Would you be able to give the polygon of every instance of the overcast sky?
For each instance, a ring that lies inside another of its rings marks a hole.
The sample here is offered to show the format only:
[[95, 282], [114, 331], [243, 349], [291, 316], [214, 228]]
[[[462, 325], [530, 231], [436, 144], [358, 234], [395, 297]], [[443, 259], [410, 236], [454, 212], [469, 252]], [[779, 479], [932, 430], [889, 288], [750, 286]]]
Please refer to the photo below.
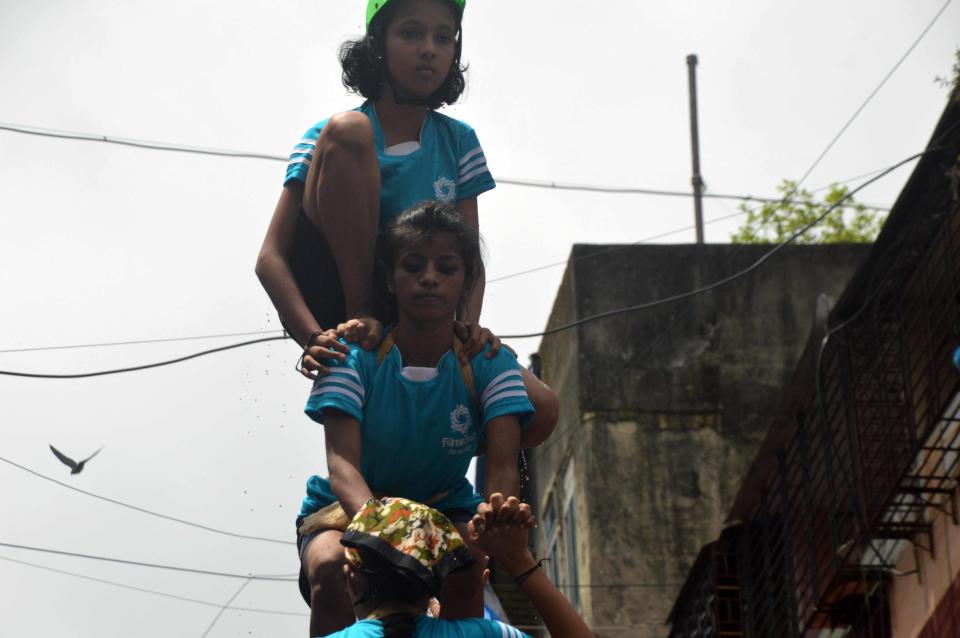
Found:
[[[944, 0], [598, 2], [470, 0], [465, 21], [465, 58], [471, 64], [464, 101], [446, 112], [476, 127], [495, 177], [683, 190], [691, 182], [685, 55], [697, 52], [703, 175], [712, 192], [769, 195], [783, 177], [800, 177], [943, 5]], [[270, 330], [279, 326], [253, 272], [254, 260], [281, 187], [284, 163], [169, 153], [0, 132], [0, 350]], [[290, 2], [0, 0], [0, 122], [281, 155], [317, 120], [359, 103], [341, 87], [335, 53], [341, 40], [360, 33], [365, 3], [294, 0]], [[309, 385], [292, 370], [298, 353], [292, 343], [273, 342], [149, 371], [85, 380], [0, 379], [0, 457], [85, 490], [182, 519], [245, 534], [290, 540], [306, 475], [325, 471], [321, 428], [301, 414]], [[294, 574], [299, 566], [292, 545], [235, 539], [155, 518], [84, 496], [0, 462], [0, 542], [238, 574]], [[574, 242], [627, 243], [691, 225], [693, 204], [687, 199], [566, 192], [503, 185], [480, 198], [481, 229], [487, 242], [489, 279], [564, 260]], [[204, 635], [218, 609], [0, 560], [0, 636], [157, 637]], [[892, 164], [924, 147], [948, 95], [933, 77], [948, 74], [960, 39], [960, 3], [953, 3], [804, 184], [814, 189]], [[0, 548], [1, 557], [217, 604], [229, 599], [244, 581]], [[0, 354], [0, 370], [75, 372], [147, 363], [238, 341], [234, 339]], [[563, 269], [558, 267], [488, 285], [482, 322], [500, 334], [531, 332], [544, 327]], [[209, 636], [306, 636], [307, 617], [227, 610]], [[234, 606], [306, 614], [294, 583], [256, 581], [235, 598]], [[910, 172], [906, 168], [863, 192], [862, 201], [890, 206]], [[46, 448], [50, 442], [75, 458], [106, 448], [73, 478]], [[724, 242], [737, 220], [707, 226], [707, 241]], [[707, 220], [731, 214], [737, 204], [706, 201]], [[539, 340], [512, 341], [524, 362]], [[694, 233], [686, 230], [659, 241], [690, 242]]]

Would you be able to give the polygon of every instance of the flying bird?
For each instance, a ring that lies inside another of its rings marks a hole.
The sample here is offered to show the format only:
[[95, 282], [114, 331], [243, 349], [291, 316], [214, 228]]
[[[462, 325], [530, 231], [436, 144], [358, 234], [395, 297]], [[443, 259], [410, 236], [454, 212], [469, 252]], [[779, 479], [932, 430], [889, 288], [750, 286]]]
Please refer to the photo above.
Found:
[[95, 456], [104, 448], [102, 447], [85, 459], [79, 462], [79, 463], [70, 458], [59, 451], [54, 446], [50, 445], [49, 446], [54, 455], [64, 464], [71, 468], [71, 474], [78, 474], [83, 470], [85, 463], [92, 459]]

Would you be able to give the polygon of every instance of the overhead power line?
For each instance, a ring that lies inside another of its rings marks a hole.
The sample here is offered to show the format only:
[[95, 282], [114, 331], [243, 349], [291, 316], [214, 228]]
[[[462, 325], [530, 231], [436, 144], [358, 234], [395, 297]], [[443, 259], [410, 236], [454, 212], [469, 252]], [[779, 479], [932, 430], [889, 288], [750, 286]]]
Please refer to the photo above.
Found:
[[244, 151], [174, 144], [157, 141], [125, 138], [89, 133], [58, 130], [11, 123], [0, 123], [0, 130], [4, 130], [22, 134], [62, 139], [103, 143], [126, 146], [150, 150], [176, 152], [213, 156], [281, 161], [289, 161], [289, 157], [278, 155]]
[[942, 150], [940, 146], [913, 155], [891, 166], [846, 194], [823, 213], [791, 235], [786, 240], [777, 244], [753, 263], [740, 271], [708, 285], [652, 301], [612, 310], [590, 316], [547, 330], [533, 333], [499, 335], [503, 339], [535, 338], [557, 333], [605, 318], [660, 306], [700, 295], [727, 285], [751, 273], [792, 242], [818, 224], [838, 207], [845, 200], [850, 198], [859, 191], [889, 174], [898, 168], [924, 155]]
[[[615, 246], [602, 250], [535, 267], [525, 270], [489, 279], [484, 283], [489, 284], [510, 279], [540, 271], [577, 262], [584, 259], [588, 259], [611, 253], [620, 251], [658, 239], [695, 229], [695, 224], [651, 236], [628, 244]], [[704, 226], [748, 214], [746, 212], [741, 211], [705, 221]]]
[[932, 19], [867, 97], [831, 140], [803, 175], [797, 182], [797, 189], [809, 176], [857, 118], [912, 52], [933, 26], [952, 2], [952, 0], [946, 0]]
[[223, 604], [202, 635], [201, 638], [206, 638], [223, 614], [231, 604], [242, 592], [251, 581], [247, 578], [240, 586], [230, 598]]
[[260, 330], [253, 331], [181, 337], [159, 338], [82, 344], [13, 348], [0, 350], [0, 354], [74, 349], [132, 345], [166, 343], [223, 338], [262, 335], [278, 333], [284, 333], [284, 330]]
[[282, 582], [296, 582], [298, 577], [248, 574], [241, 574], [159, 564], [79, 553], [4, 542], [0, 542], [0, 546], [16, 549], [93, 560], [150, 568], [202, 575], [238, 579], [247, 579], [259, 581]]
[[[178, 152], [222, 157], [256, 159], [289, 162], [288, 156], [227, 149], [182, 145], [158, 141], [115, 137], [106, 135], [72, 131], [58, 130], [13, 123], [0, 123], [0, 130], [16, 133], [43, 137], [112, 144], [159, 151]], [[581, 184], [505, 177], [495, 177], [498, 183], [524, 187], [613, 194], [679, 197], [688, 198], [694, 196], [690, 192], [678, 190]], [[746, 195], [711, 193], [704, 193], [705, 198], [736, 200], [748, 202], [775, 203], [781, 199]], [[879, 210], [889, 210], [883, 207], [871, 205], [867, 207]]]
[[[93, 577], [87, 575], [2, 556], [0, 556], [0, 560], [6, 561], [50, 572], [130, 590], [157, 596], [215, 608], [223, 608], [221, 604], [140, 587], [115, 581]], [[303, 617], [309, 617], [307, 613], [248, 607], [241, 607], [227, 606], [226, 610], [277, 615]]]
[[291, 541], [252, 535], [242, 534], [212, 527], [178, 518], [87, 491], [45, 475], [1, 456], [0, 461], [26, 472], [32, 475], [78, 493], [144, 514], [203, 530], [240, 539], [260, 541], [286, 545], [296, 544]]
[[289, 339], [286, 335], [256, 339], [206, 350], [196, 353], [164, 361], [122, 368], [83, 373], [63, 374], [30, 373], [0, 370], [0, 375], [31, 378], [60, 379], [72, 379], [96, 377], [150, 369], [174, 364], [200, 357], [233, 349], [261, 343]]
[[[753, 272], [782, 249], [819, 223], [859, 191], [889, 174], [898, 168], [922, 156], [943, 150], [943, 147], [931, 147], [924, 151], [912, 155], [889, 167], [852, 190], [828, 207], [826, 211], [767, 252], [747, 268], [717, 281], [712, 284], [656, 300], [604, 312], [540, 332], [520, 334], [511, 334], [499, 335], [503, 339], [518, 339], [539, 337], [557, 333], [605, 318], [656, 307], [703, 294], [731, 283]], [[34, 378], [63, 379], [83, 378], [116, 374], [164, 366], [223, 351], [269, 341], [289, 339], [288, 335], [252, 340], [208, 350], [166, 361], [118, 369], [72, 374], [52, 374], [28, 373], [0, 370], [0, 375]]]

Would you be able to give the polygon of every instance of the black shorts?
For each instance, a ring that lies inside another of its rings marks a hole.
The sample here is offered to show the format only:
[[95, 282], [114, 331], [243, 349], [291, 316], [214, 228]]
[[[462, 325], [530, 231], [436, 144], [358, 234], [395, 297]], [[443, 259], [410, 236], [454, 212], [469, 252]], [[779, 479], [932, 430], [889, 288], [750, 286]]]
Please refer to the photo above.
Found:
[[[344, 293], [336, 263], [331, 249], [321, 229], [314, 225], [301, 206], [298, 213], [289, 260], [292, 274], [310, 311], [324, 330], [334, 328], [347, 319]], [[394, 321], [392, 296], [388, 293], [386, 283], [386, 269], [378, 258], [375, 264], [370, 312], [385, 325]], [[282, 325], [285, 320], [280, 316]]]
[[[322, 529], [318, 529], [305, 536], [301, 535], [298, 531], [296, 541], [298, 556], [300, 560], [300, 567], [298, 580], [298, 584], [301, 595], [309, 608], [310, 605], [310, 592], [309, 583], [303, 565], [303, 554], [308, 544], [318, 535], [328, 530]], [[472, 518], [474, 513], [469, 510], [461, 508], [455, 508], [442, 513], [452, 522], [455, 523], [468, 523]], [[299, 530], [305, 517], [299, 515], [296, 520], [296, 529]]]
[[346, 320], [345, 299], [336, 264], [331, 250], [322, 231], [312, 223], [301, 206], [298, 213], [290, 256], [290, 268], [308, 308], [324, 329], [336, 328], [338, 324]]

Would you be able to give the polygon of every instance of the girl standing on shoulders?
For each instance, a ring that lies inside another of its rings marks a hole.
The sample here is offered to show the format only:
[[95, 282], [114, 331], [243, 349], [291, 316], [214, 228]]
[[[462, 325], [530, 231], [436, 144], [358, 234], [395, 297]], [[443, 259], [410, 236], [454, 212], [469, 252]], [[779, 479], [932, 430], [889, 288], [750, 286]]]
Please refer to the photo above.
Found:
[[[387, 267], [387, 286], [396, 306], [397, 321], [375, 352], [350, 343], [345, 359], [331, 361], [328, 373], [316, 379], [305, 412], [324, 426], [329, 477], [311, 476], [298, 521], [298, 546], [301, 558], [301, 590], [311, 609], [311, 636], [330, 632], [350, 624], [354, 619], [342, 579], [343, 552], [340, 541], [345, 523], [375, 495], [402, 497], [426, 503], [444, 513], [466, 535], [468, 522], [483, 499], [464, 476], [482, 441], [486, 451], [486, 493], [519, 494], [518, 450], [530, 442], [525, 426], [534, 411], [524, 388], [519, 364], [507, 349], [462, 363], [457, 356], [460, 345], [454, 333], [454, 316], [466, 297], [470, 296], [482, 269], [477, 229], [465, 221], [451, 205], [427, 201], [404, 212], [383, 232], [382, 255]], [[449, 577], [439, 595], [443, 617], [449, 619], [482, 616], [482, 570], [478, 567]]]
[[[366, 34], [360, 39], [342, 44], [340, 54], [344, 86], [367, 99], [355, 110], [336, 114], [311, 128], [293, 150], [282, 192], [258, 258], [256, 272], [291, 335], [304, 347], [303, 373], [311, 379], [329, 370], [325, 362], [344, 359], [348, 349], [328, 330], [340, 328], [340, 335], [369, 349], [375, 347], [382, 337], [381, 317], [375, 318], [384, 295], [374, 286], [376, 271], [375, 248], [379, 232], [404, 209], [427, 199], [454, 204], [470, 227], [478, 229], [478, 195], [496, 187], [478, 139], [471, 126], [435, 111], [458, 100], [465, 87], [464, 67], [461, 62], [463, 12], [467, 0], [369, 0], [366, 13]], [[478, 326], [486, 280], [481, 266], [469, 297], [457, 310], [456, 317], [466, 329], [462, 361], [478, 353], [490, 339], [489, 357], [499, 349], [499, 340]], [[526, 370], [522, 371], [524, 381], [538, 414], [530, 428], [539, 443], [546, 439], [556, 424], [558, 406], [555, 394]]]

